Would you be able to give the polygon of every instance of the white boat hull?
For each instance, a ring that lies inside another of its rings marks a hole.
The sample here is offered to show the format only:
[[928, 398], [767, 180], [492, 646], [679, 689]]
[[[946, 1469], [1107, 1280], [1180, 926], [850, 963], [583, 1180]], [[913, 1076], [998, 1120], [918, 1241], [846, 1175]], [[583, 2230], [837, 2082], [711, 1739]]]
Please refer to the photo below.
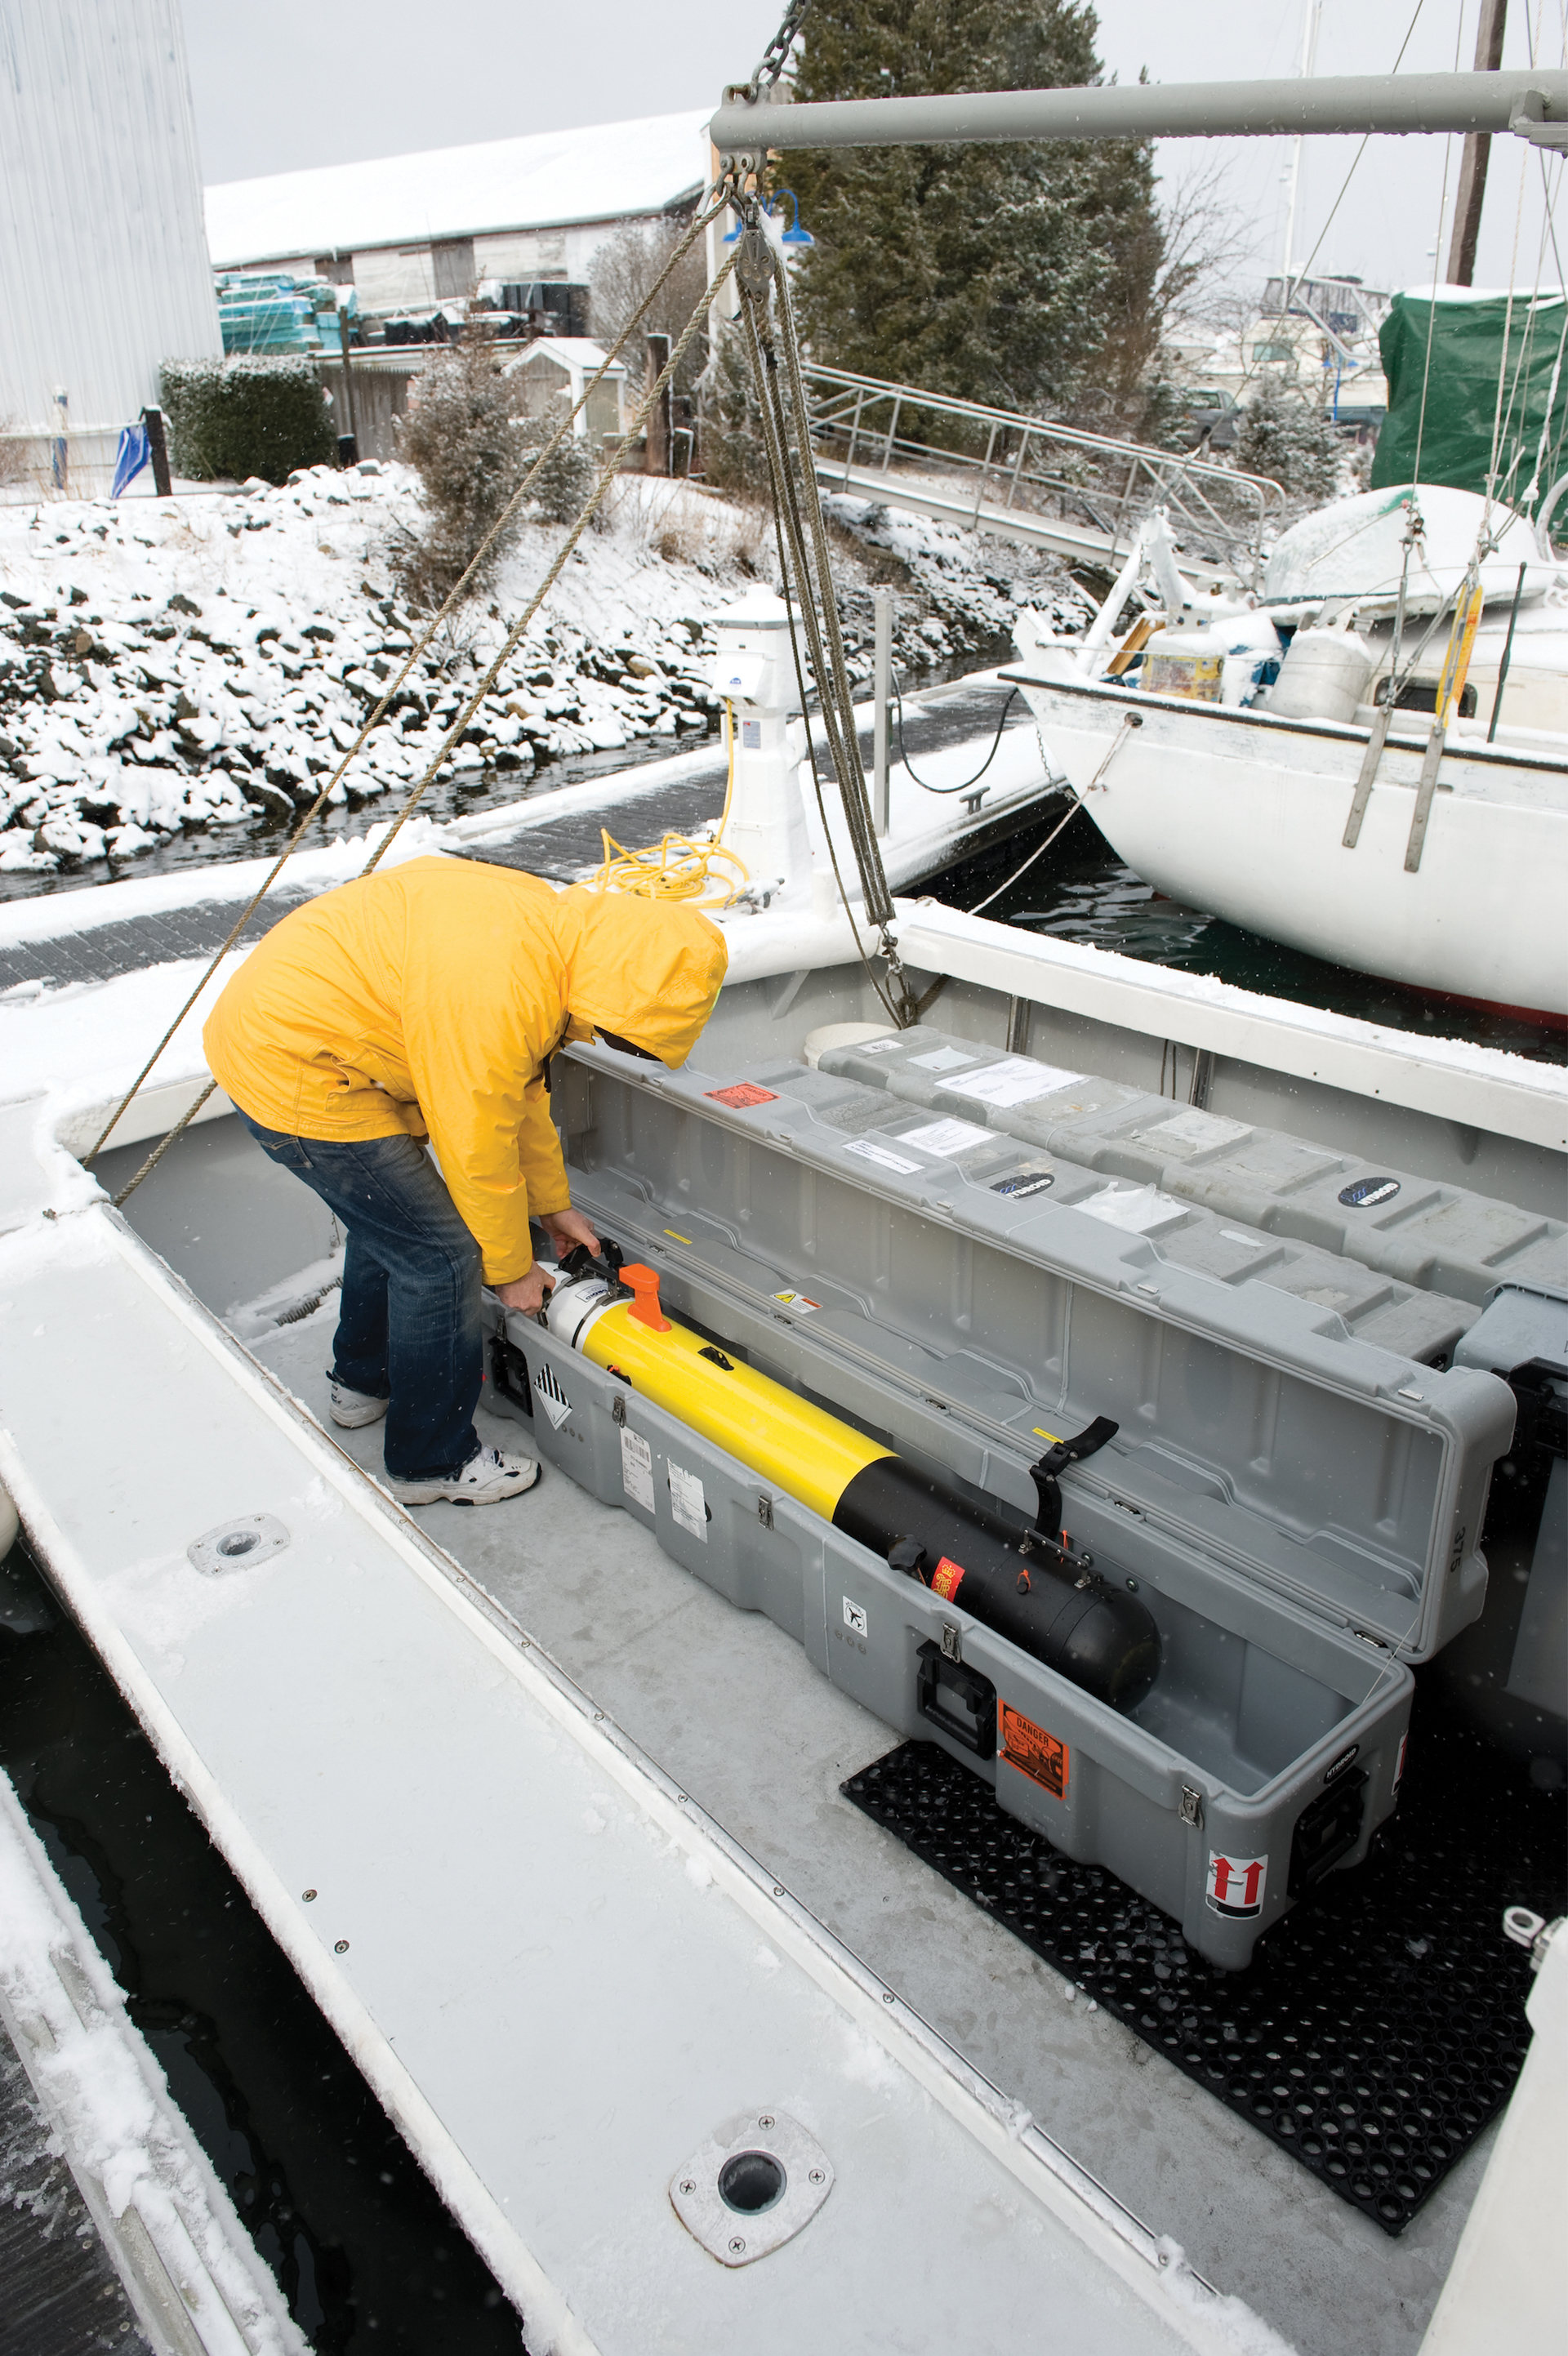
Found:
[[1562, 879], [1568, 871], [1568, 759], [1455, 741], [1444, 754], [1418, 868], [1405, 867], [1429, 725], [1418, 716], [1385, 746], [1355, 848], [1344, 847], [1346, 826], [1369, 739], [1365, 728], [1299, 722], [1100, 685], [1047, 680], [1015, 671], [1055, 767], [1065, 774], [1119, 855], [1161, 893], [1328, 961], [1456, 998], [1553, 1017], [1568, 1016], [1568, 927], [1563, 924]]

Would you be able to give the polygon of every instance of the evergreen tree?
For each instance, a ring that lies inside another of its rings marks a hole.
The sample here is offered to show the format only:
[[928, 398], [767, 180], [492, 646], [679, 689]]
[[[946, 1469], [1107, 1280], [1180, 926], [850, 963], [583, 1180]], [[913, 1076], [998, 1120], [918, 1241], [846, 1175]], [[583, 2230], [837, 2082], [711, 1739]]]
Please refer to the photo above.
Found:
[[1235, 445], [1235, 462], [1241, 470], [1277, 481], [1294, 503], [1314, 506], [1332, 498], [1337, 484], [1341, 455], [1341, 441], [1327, 412], [1282, 380], [1279, 370], [1264, 368], [1251, 402], [1244, 407]]
[[[1086, 405], [1099, 420], [1133, 391], [1158, 338], [1151, 301], [1164, 251], [1147, 143], [1036, 143], [790, 153], [782, 164], [816, 243], [801, 271], [803, 320], [816, 355], [833, 365], [1004, 407], [1062, 415]], [[1098, 20], [1088, 0], [814, 0], [794, 85], [800, 101], [1087, 84], [1099, 80]]]

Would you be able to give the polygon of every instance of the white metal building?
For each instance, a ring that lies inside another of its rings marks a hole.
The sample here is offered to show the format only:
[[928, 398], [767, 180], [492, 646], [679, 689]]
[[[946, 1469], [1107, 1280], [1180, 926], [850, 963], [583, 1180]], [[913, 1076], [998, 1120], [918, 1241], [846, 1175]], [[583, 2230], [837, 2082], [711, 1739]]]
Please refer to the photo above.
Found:
[[282, 174], [207, 188], [207, 225], [215, 265], [220, 268], [300, 265], [357, 288], [362, 311], [422, 310], [466, 294], [474, 282], [585, 281], [596, 248], [627, 221], [654, 220], [698, 198], [706, 183], [710, 155], [704, 110]]
[[121, 429], [158, 399], [158, 369], [165, 359], [215, 356], [222, 349], [204, 231], [199, 173], [178, 0], [5, 0], [0, 16], [0, 427], [12, 445], [22, 436], [26, 466], [48, 479], [51, 444], [65, 424], [72, 489], [99, 491]]

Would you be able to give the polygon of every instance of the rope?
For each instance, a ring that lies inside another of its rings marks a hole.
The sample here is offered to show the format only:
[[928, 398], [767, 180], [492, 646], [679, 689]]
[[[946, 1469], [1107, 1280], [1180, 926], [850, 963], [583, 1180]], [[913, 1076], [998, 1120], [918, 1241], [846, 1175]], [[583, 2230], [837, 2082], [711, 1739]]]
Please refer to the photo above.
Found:
[[[767, 448], [793, 641], [793, 607], [789, 605], [783, 540], [787, 538], [817, 686], [820, 713], [839, 786], [840, 800], [856, 861], [867, 918], [877, 930], [894, 995], [877, 990], [894, 1022], [903, 1028], [915, 1019], [914, 1001], [890, 927], [895, 915], [867, 797], [810, 436], [809, 417], [787, 273], [783, 260], [760, 230], [758, 201], [753, 189], [746, 201], [747, 225], [739, 245], [744, 262], [737, 275]], [[769, 327], [769, 303], [774, 291], [798, 452], [799, 474], [789, 465], [789, 426], [779, 378], [779, 356]], [[847, 916], [849, 905], [826, 817], [812, 746], [812, 774], [831, 862]], [[808, 564], [804, 541], [809, 532], [814, 562]]]
[[[676, 831], [667, 831], [657, 846], [628, 851], [601, 827], [604, 858], [589, 887], [597, 892], [617, 892], [662, 904], [696, 901], [702, 906], [728, 907], [749, 879], [748, 872], [737, 854], [715, 841], [701, 842]], [[736, 881], [727, 885], [710, 872], [714, 861], [729, 862], [737, 872]], [[720, 888], [718, 898], [703, 897], [715, 884]]]
[[[681, 260], [727, 201], [727, 194], [696, 217], [660, 276], [574, 407], [542, 452], [466, 572], [388, 690], [328, 787], [323, 789], [154, 1050], [83, 1162], [91, 1164], [295, 849], [402, 681], [457, 599], [483, 556], [524, 498], [540, 467], [558, 446], [596, 385]], [[702, 322], [736, 263], [738, 246], [723, 262], [654, 384], [648, 391], [628, 434], [609, 455], [588, 499], [563, 546], [478, 686], [450, 727], [439, 750], [360, 872], [366, 876], [378, 865], [486, 697], [606, 498], [627, 444], [636, 438], [678, 369]], [[215, 1090], [212, 1080], [115, 1198], [115, 1207], [122, 1206]]]
[[1115, 755], [1127, 741], [1131, 731], [1142, 724], [1141, 717], [1125, 712], [1121, 725], [1082, 795], [1076, 795], [1071, 806], [1051, 832], [1006, 880], [967, 913], [979, 914], [1012, 887], [1058, 838], [1079, 810], [1086, 807], [1085, 796], [1101, 783]]
[[1021, 878], [1061, 833], [1084, 804], [1076, 798], [1067, 812], [1052, 830], [1017, 869], [1000, 885], [967, 913], [978, 914], [983, 912]]
[[[741, 279], [743, 320], [757, 387], [770, 480], [773, 519], [796, 677], [803, 712], [808, 709], [808, 696], [791, 592], [791, 559], [817, 680], [826, 680], [826, 666], [815, 606], [809, 593], [809, 576], [789, 465], [776, 354], [768, 326], [766, 305], [755, 302], [744, 275]], [[816, 802], [833, 876], [856, 951], [877, 998], [896, 1027], [907, 1027], [908, 990], [900, 993], [903, 1015], [874, 970], [858, 929], [839, 862], [818, 770], [814, 737], [808, 722], [806, 738]], [[830, 696], [819, 695], [821, 715], [842, 784], [842, 749], [836, 738], [837, 716]]]
[[[733, 707], [727, 697], [724, 702], [727, 766], [725, 802], [716, 829], [708, 840], [698, 841], [674, 830], [667, 831], [657, 845], [628, 851], [601, 827], [604, 857], [588, 888], [599, 892], [618, 892], [667, 904], [697, 900], [703, 906], [728, 907], [749, 882], [749, 872], [738, 854], [723, 844], [733, 802], [736, 774], [736, 743]], [[709, 872], [715, 858], [730, 862], [738, 872], [737, 882], [726, 885]], [[701, 898], [715, 884], [723, 894], [718, 899]]]

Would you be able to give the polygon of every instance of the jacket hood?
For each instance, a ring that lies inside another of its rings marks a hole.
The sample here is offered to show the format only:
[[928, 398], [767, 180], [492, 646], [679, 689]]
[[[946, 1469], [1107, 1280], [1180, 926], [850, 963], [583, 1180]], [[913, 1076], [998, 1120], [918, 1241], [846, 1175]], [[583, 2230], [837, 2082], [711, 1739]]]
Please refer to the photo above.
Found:
[[555, 904], [562, 948], [567, 966], [567, 1006], [575, 1023], [613, 1031], [652, 1054], [672, 1070], [685, 1061], [713, 1011], [727, 966], [727, 946], [719, 928], [693, 907], [650, 902], [631, 895], [599, 894], [576, 885], [560, 895]]

